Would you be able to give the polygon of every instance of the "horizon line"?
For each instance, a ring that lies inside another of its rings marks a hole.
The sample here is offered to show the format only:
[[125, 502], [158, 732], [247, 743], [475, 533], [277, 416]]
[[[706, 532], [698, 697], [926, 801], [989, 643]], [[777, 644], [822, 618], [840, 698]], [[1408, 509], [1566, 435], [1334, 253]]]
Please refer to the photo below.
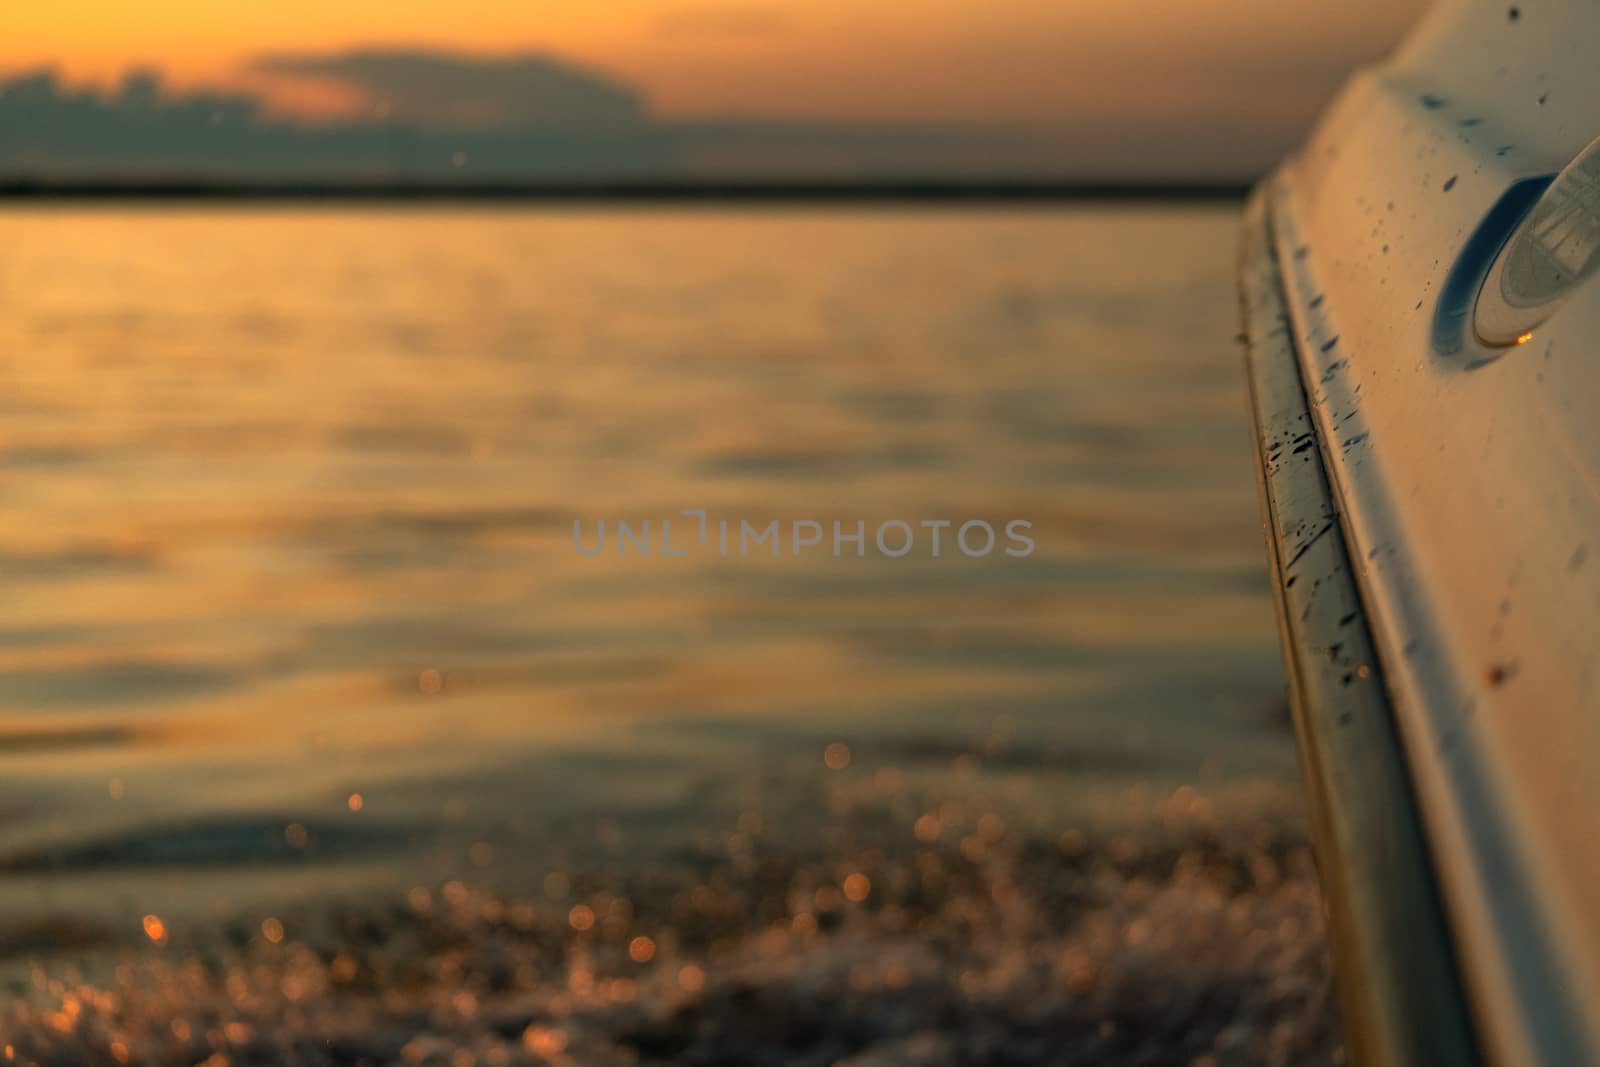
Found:
[[1243, 200], [1255, 179], [1207, 180], [1136, 178], [1002, 178], [888, 177], [880, 179], [610, 179], [547, 181], [391, 181], [326, 179], [283, 181], [258, 181], [177, 176], [169, 178], [49, 178], [0, 175], [0, 201], [84, 200], [350, 201], [709, 202], [1043, 202], [1085, 200]]

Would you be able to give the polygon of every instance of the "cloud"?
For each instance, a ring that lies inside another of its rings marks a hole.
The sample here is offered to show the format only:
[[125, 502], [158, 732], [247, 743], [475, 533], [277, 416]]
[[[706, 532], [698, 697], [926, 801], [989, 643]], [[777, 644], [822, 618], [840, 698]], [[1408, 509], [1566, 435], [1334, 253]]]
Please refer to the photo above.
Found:
[[1297, 127], [1267, 130], [1258, 115], [1199, 121], [1192, 112], [1047, 124], [856, 122], [770, 118], [660, 118], [649, 115], [643, 96], [620, 83], [541, 55], [485, 59], [374, 48], [327, 56], [278, 56], [262, 62], [279, 76], [332, 79], [391, 107], [386, 114], [366, 110], [339, 120], [311, 122], [276, 115], [253, 94], [167, 88], [153, 73], [134, 73], [112, 90], [70, 87], [48, 69], [0, 77], [0, 177], [206, 177], [249, 181], [338, 180], [419, 182], [803, 179], [876, 180], [927, 178], [1236, 179], [1257, 175], [1289, 146]]
[[395, 117], [430, 126], [480, 127], [537, 126], [547, 127], [624, 126], [647, 121], [646, 98], [630, 86], [596, 71], [538, 53], [491, 58], [431, 51], [371, 47], [330, 54], [279, 53], [258, 58], [251, 66], [262, 73], [327, 81], [359, 93]]

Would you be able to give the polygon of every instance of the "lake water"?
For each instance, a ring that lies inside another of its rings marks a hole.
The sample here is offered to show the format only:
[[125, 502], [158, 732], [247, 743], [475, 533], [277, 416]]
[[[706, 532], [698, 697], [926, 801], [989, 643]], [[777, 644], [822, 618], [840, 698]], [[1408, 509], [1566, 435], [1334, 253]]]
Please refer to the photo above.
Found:
[[[1232, 209], [1087, 206], [1050, 210], [27, 209], [0, 216], [0, 930], [14, 1001], [0, 1028], [21, 1059], [55, 1063], [700, 1063], [1327, 1063], [1339, 1057], [1261, 542], [1235, 322]], [[1000, 532], [997, 549], [974, 559], [952, 542], [958, 527], [978, 520]], [[617, 522], [653, 527], [653, 552], [617, 552]], [[740, 551], [738, 530], [777, 521], [783, 545]], [[873, 543], [885, 522], [918, 538], [901, 559]], [[1005, 524], [1027, 521], [1032, 554], [1006, 555]], [[794, 523], [816, 522], [821, 546], [793, 552]], [[868, 538], [832, 552], [833, 523]], [[935, 558], [923, 522], [951, 521]]]

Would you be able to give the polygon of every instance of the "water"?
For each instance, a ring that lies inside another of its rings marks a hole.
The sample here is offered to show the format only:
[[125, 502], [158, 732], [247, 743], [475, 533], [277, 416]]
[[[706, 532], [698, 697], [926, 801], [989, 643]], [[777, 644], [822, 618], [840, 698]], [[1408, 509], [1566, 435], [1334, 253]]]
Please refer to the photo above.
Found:
[[[46, 1062], [733, 1062], [1189, 1062], [1311, 1062], [1338, 1055], [1263, 563], [1234, 326], [1231, 210], [1091, 207], [1046, 211], [26, 210], [0, 216], [0, 348], [7, 370], [0, 412], [0, 908], [17, 1001], [1, 1027], [23, 1057]], [[671, 518], [679, 545], [692, 541], [688, 507], [733, 520], [867, 524], [868, 555], [716, 552], [580, 555], [572, 528]], [[1034, 554], [887, 558], [869, 544], [881, 522], [1031, 521]]]

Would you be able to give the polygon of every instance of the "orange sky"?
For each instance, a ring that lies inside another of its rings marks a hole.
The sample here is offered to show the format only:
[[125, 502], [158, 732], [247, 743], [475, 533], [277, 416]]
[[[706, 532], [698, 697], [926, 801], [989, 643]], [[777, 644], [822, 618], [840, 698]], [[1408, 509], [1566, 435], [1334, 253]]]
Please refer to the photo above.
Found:
[[1384, 51], [1420, 10], [1423, 0], [1130, 0], [1119, 3], [1054, 0], [593, 0], [283, 0], [259, 5], [197, 0], [5, 0], [0, 19], [0, 70], [53, 63], [75, 80], [108, 81], [133, 63], [162, 67], [178, 83], [262, 84], [239, 73], [261, 52], [322, 52], [356, 44], [424, 45], [483, 52], [541, 50], [596, 66], [641, 88], [662, 115], [736, 113], [787, 116], [1034, 122], [1070, 119], [1090, 108], [1139, 115], [1191, 108], [1197, 113], [1260, 113], [1263, 122], [1302, 121], [1301, 112], [1316, 107], [1347, 66]]

